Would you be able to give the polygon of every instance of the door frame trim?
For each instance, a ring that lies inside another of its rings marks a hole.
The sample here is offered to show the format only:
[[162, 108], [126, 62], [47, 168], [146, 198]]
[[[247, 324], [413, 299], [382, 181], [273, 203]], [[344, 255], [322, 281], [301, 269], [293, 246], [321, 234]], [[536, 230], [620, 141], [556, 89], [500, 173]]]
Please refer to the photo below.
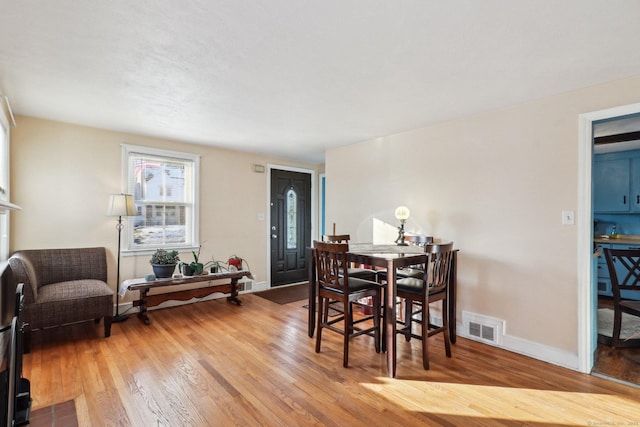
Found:
[[267, 197], [266, 204], [267, 220], [265, 226], [265, 230], [267, 238], [266, 251], [266, 261], [267, 259], [266, 269], [268, 289], [272, 289], [271, 280], [271, 234], [270, 230], [271, 220], [271, 208], [270, 204], [271, 198], [271, 172], [273, 169], [278, 170], [291, 171], [309, 174], [311, 177], [311, 238], [312, 242], [316, 235], [317, 221], [317, 194], [316, 171], [312, 169], [273, 164], [269, 163], [267, 166]]
[[578, 206], [577, 225], [578, 311], [578, 371], [585, 373], [590, 373], [593, 366], [593, 350], [597, 331], [593, 331], [595, 323], [595, 314], [592, 309], [596, 295], [592, 266], [593, 217], [592, 196], [593, 128], [593, 122], [606, 119], [640, 113], [640, 103], [636, 103], [582, 114], [578, 115], [578, 164]]

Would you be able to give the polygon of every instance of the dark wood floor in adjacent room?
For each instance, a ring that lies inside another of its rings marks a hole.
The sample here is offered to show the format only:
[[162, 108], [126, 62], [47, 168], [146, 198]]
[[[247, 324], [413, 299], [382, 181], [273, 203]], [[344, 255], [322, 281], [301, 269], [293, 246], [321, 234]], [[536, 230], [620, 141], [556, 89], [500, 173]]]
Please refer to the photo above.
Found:
[[600, 378], [555, 366], [459, 337], [451, 359], [445, 357], [441, 336], [430, 338], [431, 371], [422, 370], [419, 341], [398, 341], [399, 362], [397, 379], [388, 379], [384, 354], [376, 354], [371, 339], [362, 336], [353, 341], [349, 369], [342, 368], [342, 341], [339, 335], [325, 331], [321, 354], [314, 353], [314, 339], [307, 337], [305, 300], [281, 305], [253, 295], [243, 295], [244, 306], [237, 306], [222, 299], [149, 312], [152, 324], [147, 327], [134, 317], [113, 325], [111, 338], [103, 339], [101, 326], [90, 323], [33, 334], [32, 352], [24, 357], [24, 376], [30, 379], [34, 410], [73, 399], [79, 426], [214, 426], [239, 425], [293, 426], [319, 425], [336, 426], [376, 426], [443, 425], [522, 426], [631, 425], [640, 422], [640, 390]]
[[[640, 386], [640, 348], [613, 348], [604, 344], [598, 343], [594, 356], [594, 361], [593, 372]], [[599, 308], [612, 308], [613, 304], [611, 300], [606, 298], [601, 297], [598, 301]]]

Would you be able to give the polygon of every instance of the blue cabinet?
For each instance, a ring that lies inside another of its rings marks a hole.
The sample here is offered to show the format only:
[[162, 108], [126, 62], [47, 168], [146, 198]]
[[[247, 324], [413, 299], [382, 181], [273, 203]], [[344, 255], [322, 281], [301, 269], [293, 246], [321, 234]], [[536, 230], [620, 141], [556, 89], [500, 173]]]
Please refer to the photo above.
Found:
[[626, 213], [631, 212], [636, 213], [640, 212], [640, 153], [636, 151], [629, 152], [615, 153], [594, 156], [593, 169], [593, 209], [595, 213]]
[[593, 190], [594, 212], [629, 212], [630, 183], [631, 179], [630, 159], [616, 159], [600, 160], [596, 157], [593, 166]]
[[601, 254], [595, 259], [596, 267], [596, 273], [598, 295], [612, 296], [611, 283], [607, 265], [603, 249], [612, 247], [608, 244], [596, 243], [596, 251]]

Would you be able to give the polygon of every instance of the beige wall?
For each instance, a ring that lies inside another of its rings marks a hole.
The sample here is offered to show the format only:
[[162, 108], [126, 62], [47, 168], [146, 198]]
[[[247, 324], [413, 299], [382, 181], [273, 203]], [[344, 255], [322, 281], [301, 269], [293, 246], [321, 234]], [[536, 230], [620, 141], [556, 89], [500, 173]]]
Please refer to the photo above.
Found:
[[[267, 186], [268, 173], [253, 173], [252, 164], [274, 164], [282, 166], [317, 169], [317, 166], [242, 152], [226, 150], [86, 127], [22, 116], [17, 118], [18, 126], [11, 131], [11, 185], [12, 201], [22, 207], [22, 211], [11, 214], [11, 251], [23, 249], [69, 247], [106, 246], [109, 253], [109, 283], [115, 288], [115, 262], [117, 247], [116, 219], [106, 216], [108, 196], [121, 191], [121, 144], [125, 143], [192, 153], [201, 155], [200, 172], [200, 237], [203, 244], [201, 256], [205, 258], [225, 259], [234, 253], [247, 259], [258, 283], [267, 281], [267, 237], [268, 233]], [[148, 263], [149, 255], [133, 257], [122, 257], [121, 274], [122, 279], [141, 277], [152, 272]], [[261, 212], [265, 214], [265, 221], [258, 221], [256, 215]], [[190, 261], [193, 257], [188, 253], [183, 256], [183, 260]]]
[[575, 354], [577, 350], [578, 320], [577, 226], [561, 225], [561, 210], [578, 210], [578, 114], [639, 102], [640, 80], [639, 76], [512, 107], [489, 112], [400, 134], [380, 138], [328, 151], [326, 157], [327, 195], [327, 223], [336, 222], [339, 233], [350, 233], [356, 241], [373, 240], [372, 225], [376, 219], [396, 225], [392, 210], [399, 205], [407, 205], [412, 211], [406, 230], [453, 240], [460, 250], [459, 275], [458, 322], [462, 310], [506, 320], [506, 336], [512, 340], [539, 344], [548, 349]]

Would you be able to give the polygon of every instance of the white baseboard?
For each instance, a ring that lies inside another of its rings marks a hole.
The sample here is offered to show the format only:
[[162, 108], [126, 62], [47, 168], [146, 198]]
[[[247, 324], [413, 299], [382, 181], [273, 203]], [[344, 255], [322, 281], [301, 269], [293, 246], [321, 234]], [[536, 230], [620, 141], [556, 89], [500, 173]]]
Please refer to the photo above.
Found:
[[[500, 348], [529, 357], [576, 371], [579, 371], [579, 362], [577, 353], [571, 352], [506, 334], [502, 338], [500, 345], [494, 345], [495, 347]], [[480, 341], [475, 337], [465, 334], [464, 328], [462, 324], [456, 324], [456, 331], [458, 336], [477, 341]], [[484, 341], [482, 341], [484, 344], [493, 345]]]

